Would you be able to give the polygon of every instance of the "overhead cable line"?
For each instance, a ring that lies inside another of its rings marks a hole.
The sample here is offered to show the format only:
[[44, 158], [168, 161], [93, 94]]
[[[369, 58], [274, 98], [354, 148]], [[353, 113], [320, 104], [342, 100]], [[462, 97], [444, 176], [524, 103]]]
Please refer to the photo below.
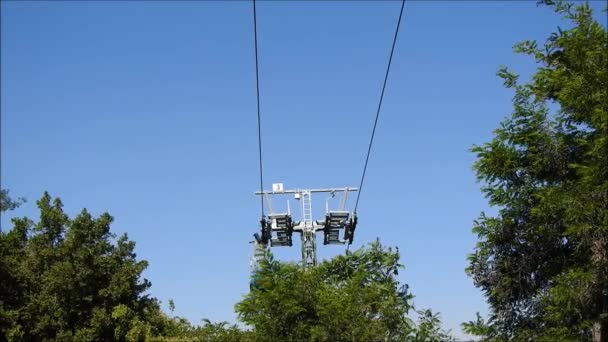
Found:
[[405, 0], [402, 0], [401, 7], [394, 36], [387, 67], [380, 97], [370, 140], [368, 148], [362, 175], [356, 201], [355, 206], [354, 212], [356, 213], [358, 205], [362, 190], [371, 151], [381, 108], [388, 78], [392, 60], [397, 39], [401, 21], [403, 15]]
[[[253, 0], [253, 13], [254, 35], [255, 57], [256, 84], [257, 106], [257, 115], [258, 137], [259, 164], [260, 191], [263, 191], [263, 176], [262, 149], [261, 126], [260, 103], [259, 73], [258, 60], [257, 26], [256, 6], [256, 2], [257, 1]], [[262, 218], [264, 218], [264, 201], [263, 196], [260, 196], [261, 204], [261, 208]]]

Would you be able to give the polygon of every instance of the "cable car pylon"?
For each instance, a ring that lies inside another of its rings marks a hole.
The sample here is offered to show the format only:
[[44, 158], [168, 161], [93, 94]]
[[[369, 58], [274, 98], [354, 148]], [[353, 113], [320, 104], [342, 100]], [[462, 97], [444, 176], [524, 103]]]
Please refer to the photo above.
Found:
[[[262, 196], [267, 206], [269, 214], [262, 217], [260, 224], [260, 233], [254, 233], [254, 255], [252, 259], [252, 268], [259, 260], [259, 250], [271, 247], [293, 246], [292, 237], [294, 232], [300, 234], [301, 244], [302, 264], [304, 268], [314, 267], [317, 263], [316, 233], [323, 232], [323, 245], [346, 244], [352, 244], [357, 223], [356, 213], [346, 210], [346, 205], [348, 193], [359, 191], [354, 187], [335, 188], [303, 189], [283, 190], [283, 183], [274, 183], [272, 191], [258, 191], [254, 194]], [[290, 211], [289, 198], [287, 202], [287, 212], [277, 213], [272, 210], [272, 197], [293, 195], [294, 199], [299, 201], [300, 213], [299, 221], [295, 221]], [[325, 216], [314, 220], [312, 205], [312, 195], [316, 193], [331, 193], [330, 197], [326, 199]], [[338, 209], [330, 211], [329, 202], [336, 194], [341, 194], [342, 198]]]
[[[357, 222], [356, 214], [376, 131], [394, 52], [406, 1], [402, 0], [383, 84], [368, 147], [359, 188], [302, 189], [284, 191], [281, 183], [273, 184], [273, 191], [265, 191], [263, 185], [263, 174], [262, 143], [258, 54], [256, 0], [252, 0], [253, 6], [253, 16], [257, 111], [257, 122], [259, 165], [260, 191], [255, 193], [261, 196], [261, 207], [260, 234], [254, 234], [254, 252], [251, 261], [254, 276], [267, 247], [293, 246], [292, 237], [294, 231], [301, 235], [302, 263], [306, 269], [315, 266], [317, 262], [316, 249], [316, 233], [322, 231], [324, 235], [324, 244], [348, 244], [347, 249], [352, 243]], [[340, 210], [330, 211], [326, 201], [326, 211], [324, 220], [314, 220], [312, 212], [312, 193], [330, 192], [333, 198], [336, 192], [343, 192]], [[301, 213], [299, 221], [294, 221], [291, 215], [288, 200], [287, 213], [276, 214], [272, 211], [271, 196], [293, 194], [296, 200], [300, 200]], [[353, 212], [345, 211], [346, 200], [348, 192], [358, 191]], [[264, 212], [264, 199], [270, 211], [267, 217]], [[340, 231], [344, 231], [342, 240], [340, 236]]]

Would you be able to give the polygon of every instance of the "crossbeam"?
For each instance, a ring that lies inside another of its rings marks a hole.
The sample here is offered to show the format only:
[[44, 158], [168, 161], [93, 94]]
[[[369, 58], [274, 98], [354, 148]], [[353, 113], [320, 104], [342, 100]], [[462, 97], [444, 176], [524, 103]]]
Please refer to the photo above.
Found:
[[256, 191], [255, 194], [258, 195], [271, 195], [292, 194], [301, 193], [305, 191], [312, 193], [319, 193], [338, 192], [342, 192], [346, 191], [349, 192], [353, 192], [358, 191], [358, 188], [348, 187], [342, 188], [330, 188], [308, 189], [296, 189], [280, 191]]

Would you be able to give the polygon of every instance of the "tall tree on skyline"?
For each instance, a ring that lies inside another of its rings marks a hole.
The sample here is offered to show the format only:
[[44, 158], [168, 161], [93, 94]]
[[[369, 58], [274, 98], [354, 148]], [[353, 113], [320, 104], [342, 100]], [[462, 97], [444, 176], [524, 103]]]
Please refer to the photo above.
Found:
[[550, 35], [542, 48], [534, 41], [525, 41], [515, 45], [515, 51], [533, 57], [539, 66], [529, 83], [521, 84], [516, 74], [503, 67], [498, 73], [506, 87], [514, 91], [512, 114], [501, 123], [491, 142], [472, 148], [478, 157], [474, 167], [480, 181], [484, 183], [483, 191], [491, 205], [501, 208], [494, 218], [482, 213], [472, 229], [479, 239], [474, 253], [470, 255], [467, 271], [486, 296], [491, 310], [489, 324], [482, 319], [464, 324], [465, 331], [483, 336], [488, 340], [551, 340], [562, 339], [608, 341], [608, 44], [608, 35], [604, 26], [594, 20], [588, 3], [575, 5], [567, 2], [546, 0], [545, 4], [550, 6], [572, 24], [572, 29], [559, 29]]
[[113, 340], [120, 341], [146, 335], [151, 330], [160, 328], [148, 324], [150, 317], [158, 312], [158, 302], [145, 293], [151, 285], [149, 281], [140, 277], [147, 265], [147, 261], [137, 260], [134, 250], [135, 243], [123, 235], [114, 240], [115, 236], [110, 232], [111, 216], [105, 213], [95, 218], [85, 208], [72, 220], [63, 211], [63, 203], [57, 198], [53, 199], [47, 192], [43, 196], [37, 203], [40, 213], [39, 221], [35, 222], [25, 217], [13, 219], [13, 229], [0, 233], [0, 326], [2, 339], [11, 341], [32, 340]]

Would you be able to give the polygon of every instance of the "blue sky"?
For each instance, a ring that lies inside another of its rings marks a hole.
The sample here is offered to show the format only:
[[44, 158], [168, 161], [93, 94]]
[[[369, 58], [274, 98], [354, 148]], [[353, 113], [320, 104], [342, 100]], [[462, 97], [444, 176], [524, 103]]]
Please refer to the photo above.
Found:
[[[35, 200], [46, 190], [62, 199], [70, 216], [85, 207], [96, 215], [106, 211], [116, 218], [112, 229], [117, 233], [127, 232], [137, 243], [138, 256], [151, 262], [145, 276], [153, 282], [151, 293], [163, 301], [174, 299], [177, 313], [197, 322], [202, 319], [237, 321], [232, 307], [248, 290], [250, 235], [258, 229], [259, 201], [253, 194], [258, 185], [255, 83], [251, 3], [243, 1], [135, 2], [1, 2], [1, 185], [15, 196], [27, 197], [28, 203], [1, 219], [3, 229], [10, 227], [10, 216], [36, 216]], [[472, 144], [487, 142], [501, 119], [510, 113], [511, 92], [503, 88], [494, 72], [503, 64], [527, 77], [535, 66], [529, 58], [512, 54], [512, 44], [525, 39], [544, 40], [558, 25], [567, 26], [551, 9], [536, 6], [535, 2], [419, 1], [407, 3], [359, 210], [360, 219], [354, 249], [378, 238], [385, 244], [399, 247], [406, 268], [399, 278], [410, 285], [416, 306], [441, 312], [445, 326], [460, 335], [460, 323], [487, 309], [482, 296], [463, 271], [476, 240], [469, 228], [482, 210], [489, 210], [471, 169], [475, 157], [468, 151]], [[287, 188], [358, 186], [399, 8], [397, 1], [308, 1], [268, 2], [258, 3], [258, 24], [265, 183], [283, 182]], [[273, 249], [282, 260], [299, 260], [299, 242], [290, 249]], [[320, 245], [319, 254], [322, 259], [344, 252], [342, 247]], [[606, 2], [591, 2], [599, 20]], [[324, 196], [312, 198], [319, 216]]]

